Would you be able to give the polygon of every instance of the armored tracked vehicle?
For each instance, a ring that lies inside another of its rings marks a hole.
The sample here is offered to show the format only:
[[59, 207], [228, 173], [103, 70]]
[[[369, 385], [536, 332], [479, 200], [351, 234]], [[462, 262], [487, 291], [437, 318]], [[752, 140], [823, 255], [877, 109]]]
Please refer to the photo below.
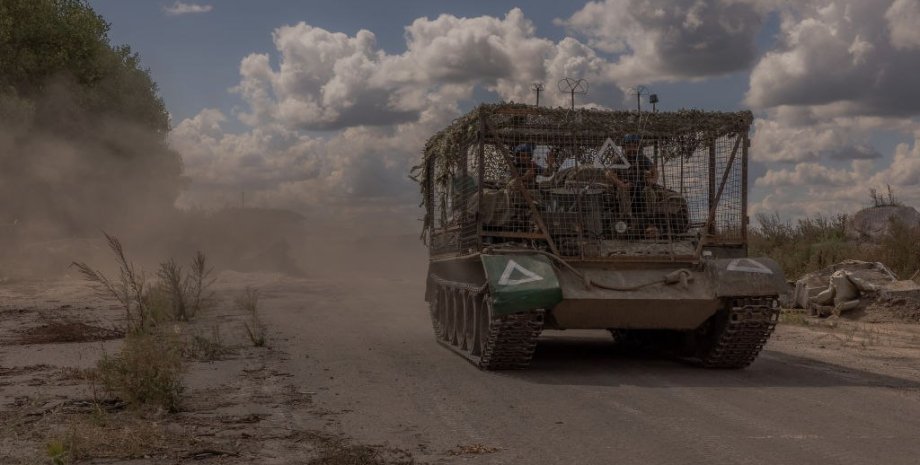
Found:
[[753, 362], [772, 332], [779, 316], [777, 297], [785, 285], [781, 269], [773, 260], [747, 255], [748, 224], [747, 203], [750, 112], [642, 112], [552, 109], [516, 104], [481, 105], [429, 139], [413, 176], [419, 182], [426, 212], [422, 236], [431, 251], [426, 296], [437, 341], [486, 370], [524, 368], [530, 363], [542, 329], [608, 329], [617, 341], [656, 346], [706, 367], [739, 369]]

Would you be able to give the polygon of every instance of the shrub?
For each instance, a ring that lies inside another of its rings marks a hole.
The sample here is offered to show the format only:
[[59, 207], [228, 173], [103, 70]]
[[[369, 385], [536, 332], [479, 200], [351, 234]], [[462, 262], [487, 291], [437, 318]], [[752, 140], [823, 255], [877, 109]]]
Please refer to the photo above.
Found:
[[107, 242], [114, 255], [119, 266], [119, 279], [115, 281], [110, 279], [102, 272], [92, 268], [83, 262], [76, 262], [72, 263], [84, 277], [88, 281], [97, 285], [99, 290], [102, 294], [113, 298], [121, 304], [125, 312], [127, 328], [128, 332], [144, 332], [150, 323], [150, 313], [147, 306], [147, 282], [144, 272], [136, 267], [127, 259], [122, 245], [117, 237], [104, 233]]
[[207, 361], [219, 360], [223, 356], [231, 352], [224, 344], [220, 332], [220, 327], [216, 325], [212, 327], [210, 338], [199, 333], [193, 334], [187, 351], [187, 356]]
[[880, 261], [885, 264], [896, 274], [903, 279], [909, 278], [920, 269], [920, 227], [908, 225], [896, 218], [892, 218], [887, 232], [871, 258], [872, 261]]
[[104, 233], [110, 248], [115, 256], [119, 269], [119, 279], [114, 280], [83, 262], [73, 262], [73, 266], [106, 297], [113, 298], [125, 309], [127, 332], [146, 332], [158, 322], [169, 320], [188, 321], [209, 305], [214, 296], [207, 290], [213, 282], [210, 278], [212, 269], [208, 268], [205, 255], [201, 252], [197, 252], [187, 273], [174, 259], [161, 263], [157, 276], [159, 280], [149, 285], [144, 272], [127, 259], [123, 246], [117, 237]]
[[235, 299], [235, 303], [238, 309], [242, 311], [248, 315], [248, 321], [244, 323], [244, 327], [250, 340], [254, 346], [259, 347], [265, 346], [267, 341], [266, 336], [266, 329], [258, 314], [258, 308], [259, 294], [258, 290], [247, 287], [242, 294]]
[[173, 258], [160, 264], [158, 290], [165, 297], [165, 302], [169, 307], [169, 312], [173, 318], [179, 321], [188, 321], [193, 318], [206, 306], [210, 303], [211, 295], [207, 290], [211, 283], [209, 276], [212, 270], [208, 268], [205, 255], [199, 251], [193, 260], [188, 272], [184, 271], [182, 266], [178, 265]]
[[878, 244], [862, 244], [847, 240], [845, 236], [846, 215], [831, 218], [820, 216], [798, 220], [795, 224], [781, 219], [778, 214], [768, 215], [760, 214], [756, 217], [761, 226], [750, 231], [750, 251], [753, 256], [769, 256], [778, 262], [788, 278], [794, 279], [806, 273], [821, 269], [847, 259], [856, 259], [883, 263], [899, 276], [905, 278], [920, 270], [920, 250], [917, 246], [920, 241], [920, 227], [907, 225], [893, 217], [887, 232]]
[[773, 215], [757, 214], [757, 220], [761, 225], [750, 232], [750, 244], [751, 254], [769, 256], [778, 262], [788, 277], [796, 277], [808, 272], [820, 269], [848, 258], [854, 258], [859, 252], [859, 247], [855, 244], [847, 242], [845, 235], [846, 215], [831, 217], [819, 216], [812, 218], [800, 219], [793, 224], [774, 213]]
[[104, 355], [97, 365], [97, 373], [99, 381], [110, 392], [116, 395], [122, 400], [133, 406], [157, 406], [171, 412], [177, 412], [182, 389], [181, 378], [182, 364], [181, 345], [175, 337], [164, 334], [151, 334], [135, 333], [127, 336], [124, 345], [119, 353], [113, 356]]

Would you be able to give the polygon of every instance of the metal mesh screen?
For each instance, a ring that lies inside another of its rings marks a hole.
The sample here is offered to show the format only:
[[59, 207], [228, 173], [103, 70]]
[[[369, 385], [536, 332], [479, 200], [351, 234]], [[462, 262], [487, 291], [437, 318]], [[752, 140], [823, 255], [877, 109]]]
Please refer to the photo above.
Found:
[[534, 111], [486, 114], [478, 138], [452, 150], [459, 151], [446, 162], [431, 165], [432, 250], [470, 252], [483, 246], [509, 244], [545, 248], [564, 257], [588, 259], [698, 257], [703, 245], [744, 243], [744, 185], [747, 131], [715, 131], [686, 127], [671, 131], [648, 131], [640, 117], [621, 127], [585, 128], [583, 121], [549, 116]]

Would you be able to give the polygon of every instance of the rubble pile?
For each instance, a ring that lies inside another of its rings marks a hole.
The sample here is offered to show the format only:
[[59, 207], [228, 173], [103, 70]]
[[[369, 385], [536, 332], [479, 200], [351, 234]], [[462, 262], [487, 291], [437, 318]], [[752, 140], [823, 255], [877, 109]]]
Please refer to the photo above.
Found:
[[908, 280], [901, 280], [882, 263], [847, 260], [804, 276], [795, 283], [792, 299], [793, 307], [807, 309], [810, 315], [821, 316], [840, 316], [844, 314], [861, 320], [872, 321], [920, 321], [920, 276], [916, 275]]

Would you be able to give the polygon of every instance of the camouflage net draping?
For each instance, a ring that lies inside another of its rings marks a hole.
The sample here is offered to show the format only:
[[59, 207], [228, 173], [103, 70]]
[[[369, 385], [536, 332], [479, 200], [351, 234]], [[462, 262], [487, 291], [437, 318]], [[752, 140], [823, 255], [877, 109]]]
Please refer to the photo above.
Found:
[[617, 142], [630, 133], [644, 140], [655, 141], [657, 154], [665, 161], [681, 158], [689, 160], [693, 154], [720, 139], [747, 133], [753, 120], [751, 111], [723, 112], [684, 110], [672, 112], [658, 112], [614, 111], [591, 109], [544, 108], [523, 104], [483, 104], [457, 119], [445, 129], [432, 136], [426, 143], [421, 163], [413, 168], [410, 176], [419, 183], [422, 199], [426, 212], [422, 234], [423, 238], [434, 221], [431, 205], [445, 205], [448, 199], [435, 199], [437, 195], [445, 195], [452, 180], [473, 150], [485, 143], [511, 148], [513, 144], [534, 140], [567, 139], [567, 150], [597, 156], [597, 149], [591, 145], [600, 138], [610, 138]]

